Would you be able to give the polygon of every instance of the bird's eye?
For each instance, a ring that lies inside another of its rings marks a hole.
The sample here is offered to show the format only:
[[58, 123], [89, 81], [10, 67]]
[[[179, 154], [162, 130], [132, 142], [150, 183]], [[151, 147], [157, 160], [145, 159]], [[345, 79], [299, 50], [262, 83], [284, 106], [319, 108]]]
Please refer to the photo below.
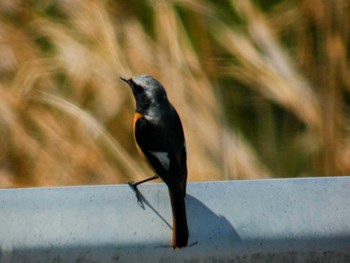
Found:
[[135, 84], [134, 88], [136, 88], [134, 89], [140, 92], [143, 91], [143, 88], [140, 86]]

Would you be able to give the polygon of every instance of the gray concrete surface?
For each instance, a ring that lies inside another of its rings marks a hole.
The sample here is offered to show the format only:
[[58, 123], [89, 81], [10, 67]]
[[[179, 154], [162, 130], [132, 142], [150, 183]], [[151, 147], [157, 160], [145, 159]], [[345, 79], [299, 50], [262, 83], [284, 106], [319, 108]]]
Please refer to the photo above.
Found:
[[128, 185], [48, 188], [12, 189], [0, 189], [0, 262], [169, 262], [350, 262], [350, 177], [329, 178], [292, 179], [249, 181], [237, 181], [189, 183], [186, 201], [190, 234], [189, 247], [175, 250], [171, 249], [171, 212], [167, 190], [165, 184], [150, 184], [139, 186], [145, 199], [143, 209], [136, 201], [135, 195]]

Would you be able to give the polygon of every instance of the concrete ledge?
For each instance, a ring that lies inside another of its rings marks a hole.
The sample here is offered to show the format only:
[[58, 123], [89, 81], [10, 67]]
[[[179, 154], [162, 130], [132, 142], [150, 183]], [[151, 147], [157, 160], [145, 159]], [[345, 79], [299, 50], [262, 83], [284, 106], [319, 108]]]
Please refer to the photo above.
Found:
[[167, 190], [164, 184], [149, 184], [139, 188], [146, 200], [144, 209], [137, 204], [134, 192], [126, 185], [78, 187], [15, 189], [0, 189], [0, 262], [185, 262], [350, 262], [350, 177], [323, 178], [213, 182], [188, 184], [187, 208], [190, 233], [189, 247], [175, 250], [171, 249], [171, 212]]

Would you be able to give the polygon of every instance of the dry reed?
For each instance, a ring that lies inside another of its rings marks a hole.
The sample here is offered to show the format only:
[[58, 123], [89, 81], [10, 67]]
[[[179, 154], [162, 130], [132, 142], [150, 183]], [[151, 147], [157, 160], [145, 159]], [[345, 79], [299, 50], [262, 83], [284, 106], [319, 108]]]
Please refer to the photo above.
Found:
[[164, 84], [172, 101], [182, 118], [187, 139], [189, 180], [213, 180], [315, 175], [332, 175], [347, 174], [350, 169], [349, 155], [348, 94], [350, 89], [349, 72], [349, 4], [344, 0], [335, 2], [301, 1], [294, 3], [283, 1], [263, 9], [249, 0], [224, 1], [215, 3], [209, 1], [165, 0], [142, 2], [69, 0], [31, 3], [16, 1], [2, 1], [0, 5], [0, 187], [121, 183], [148, 177], [152, 172], [137, 151], [133, 140], [132, 129], [133, 101], [130, 90], [117, 78], [150, 73]]

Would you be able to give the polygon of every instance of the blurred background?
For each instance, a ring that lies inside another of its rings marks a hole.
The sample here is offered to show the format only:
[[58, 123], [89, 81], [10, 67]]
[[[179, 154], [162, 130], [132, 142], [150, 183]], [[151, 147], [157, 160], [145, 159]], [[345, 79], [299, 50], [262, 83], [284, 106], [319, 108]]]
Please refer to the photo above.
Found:
[[134, 103], [131, 91], [119, 78], [143, 74], [153, 75], [164, 85], [172, 102], [182, 118], [187, 141], [189, 181], [348, 175], [350, 171], [350, 53], [350, 3], [346, 0], [329, 1], [307, 0], [225, 0], [221, 1], [199, 0], [100, 1], [74, 0], [44, 1], [0, 0], [0, 187], [50, 186], [88, 184], [115, 184], [149, 177], [152, 172], [136, 149], [132, 131]]

